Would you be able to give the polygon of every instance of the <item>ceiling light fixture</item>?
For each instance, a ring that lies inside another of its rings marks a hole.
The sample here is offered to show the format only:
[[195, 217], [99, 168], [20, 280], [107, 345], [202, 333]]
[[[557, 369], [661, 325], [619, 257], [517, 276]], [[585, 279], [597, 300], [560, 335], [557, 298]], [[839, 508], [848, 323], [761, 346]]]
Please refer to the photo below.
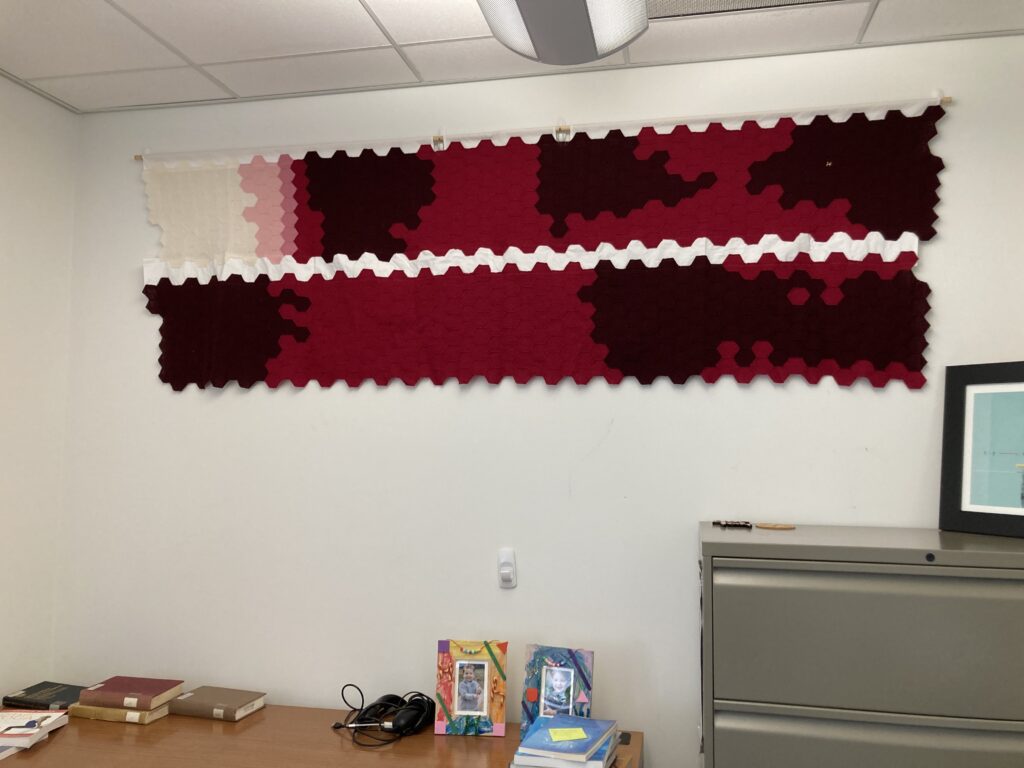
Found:
[[544, 63], [559, 65], [581, 64], [603, 58], [628, 45], [647, 29], [648, 21], [646, 0], [478, 0], [482, 12], [495, 37], [509, 49], [527, 58]]

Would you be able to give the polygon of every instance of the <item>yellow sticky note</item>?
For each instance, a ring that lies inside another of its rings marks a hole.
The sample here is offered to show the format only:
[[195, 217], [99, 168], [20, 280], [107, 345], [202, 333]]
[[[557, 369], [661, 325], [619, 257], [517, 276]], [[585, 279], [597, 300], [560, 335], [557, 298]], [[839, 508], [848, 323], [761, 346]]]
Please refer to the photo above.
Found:
[[581, 728], [550, 728], [549, 734], [553, 742], [559, 742], [584, 739], [587, 738], [585, 731]]

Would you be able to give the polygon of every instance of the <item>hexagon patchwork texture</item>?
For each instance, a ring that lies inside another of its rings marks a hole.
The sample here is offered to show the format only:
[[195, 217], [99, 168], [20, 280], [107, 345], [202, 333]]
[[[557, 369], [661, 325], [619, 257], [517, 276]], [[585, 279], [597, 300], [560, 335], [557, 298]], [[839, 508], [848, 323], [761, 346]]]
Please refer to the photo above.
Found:
[[943, 109], [934, 105], [922, 111], [774, 121], [626, 133], [616, 130], [558, 141], [552, 136], [407, 151], [401, 148], [211, 161], [147, 163], [144, 173], [152, 222], [161, 229], [161, 251], [145, 263], [147, 307], [161, 317], [160, 378], [174, 388], [318, 382], [321, 386], [512, 379], [517, 382], [657, 380], [788, 378], [923, 387], [929, 288], [915, 274], [920, 242], [934, 237], [941, 161], [929, 148]]

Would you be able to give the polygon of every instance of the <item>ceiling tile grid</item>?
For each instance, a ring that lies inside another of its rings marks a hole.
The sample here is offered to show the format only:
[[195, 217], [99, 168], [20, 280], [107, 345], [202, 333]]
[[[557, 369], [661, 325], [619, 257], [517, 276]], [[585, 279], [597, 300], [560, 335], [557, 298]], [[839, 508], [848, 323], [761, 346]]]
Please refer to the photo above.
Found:
[[418, 82], [415, 75], [395, 49], [384, 48], [211, 65], [203, 68], [241, 97], [331, 91]]
[[878, 7], [864, 36], [864, 42], [902, 42], [925, 38], [997, 32], [1004, 30], [1024, 29], [1024, 0], [884, 0]]
[[490, 37], [491, 33], [476, 0], [445, 0], [441, 2], [410, 2], [406, 0], [368, 0], [369, 7], [397, 43], [401, 44], [427, 42], [476, 37]]
[[388, 41], [374, 20], [358, 0], [189, 0], [110, 0], [153, 33], [180, 51], [194, 63], [203, 64], [313, 53], [331, 52], [389, 45]]
[[182, 66], [186, 62], [103, 0], [0, 0], [0, 69], [24, 80], [48, 77], [145, 68]]
[[93, 111], [112, 108], [156, 104], [181, 103], [230, 98], [231, 94], [219, 87], [211, 80], [192, 68], [179, 68], [111, 73], [99, 75], [84, 75], [36, 80], [32, 84], [81, 111]]
[[169, 104], [263, 98], [434, 83], [496, 79], [606, 67], [642, 66], [906, 43], [958, 37], [1024, 33], [1024, 0], [844, 0], [653, 20], [648, 31], [623, 52], [580, 67], [553, 67], [521, 58], [492, 37], [476, 0], [117, 0], [0, 0], [0, 74], [26, 84], [76, 111], [85, 112]]
[[855, 44], [861, 27], [872, 5], [868, 1], [860, 2], [790, 7], [775, 10], [701, 16], [651, 22], [648, 31], [630, 47], [631, 59], [634, 63], [708, 60], [815, 50]]

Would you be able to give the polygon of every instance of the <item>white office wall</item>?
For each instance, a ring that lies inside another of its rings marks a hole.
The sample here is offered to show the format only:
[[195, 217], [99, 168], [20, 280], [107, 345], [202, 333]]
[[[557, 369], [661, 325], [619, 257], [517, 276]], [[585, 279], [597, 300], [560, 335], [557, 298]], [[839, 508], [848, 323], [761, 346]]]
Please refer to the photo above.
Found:
[[73, 216], [76, 125], [74, 115], [0, 77], [0, 397], [0, 562], [10, 584], [0, 591], [0, 688], [4, 693], [39, 680], [50, 672], [53, 573], [57, 565], [55, 538], [62, 520], [62, 489], [68, 379], [68, 329]]
[[[696, 522], [721, 517], [821, 523], [933, 527], [937, 522], [943, 365], [1024, 358], [1024, 258], [1019, 239], [1024, 38], [1015, 37], [208, 107], [97, 115], [83, 118], [75, 235], [67, 528], [57, 603], [57, 674], [88, 683], [114, 673], [152, 674], [266, 689], [275, 703], [338, 706], [341, 683], [358, 682], [369, 695], [432, 688], [437, 638], [501, 638], [510, 640], [509, 710], [517, 712], [526, 642], [576, 645], [596, 649], [596, 714], [647, 732], [649, 766], [696, 766], [699, 679]], [[158, 234], [147, 222], [137, 152], [270, 146], [510, 130], [568, 122], [603, 123], [922, 97], [942, 88], [956, 99], [933, 147], [945, 159], [938, 238], [924, 245], [919, 275], [933, 287], [927, 388], [785, 384], [589, 385], [418, 386], [174, 392], [158, 381], [158, 319], [145, 311], [140, 263], [157, 245]], [[498, 546], [517, 547], [521, 580], [515, 591], [499, 591], [494, 570]]]

